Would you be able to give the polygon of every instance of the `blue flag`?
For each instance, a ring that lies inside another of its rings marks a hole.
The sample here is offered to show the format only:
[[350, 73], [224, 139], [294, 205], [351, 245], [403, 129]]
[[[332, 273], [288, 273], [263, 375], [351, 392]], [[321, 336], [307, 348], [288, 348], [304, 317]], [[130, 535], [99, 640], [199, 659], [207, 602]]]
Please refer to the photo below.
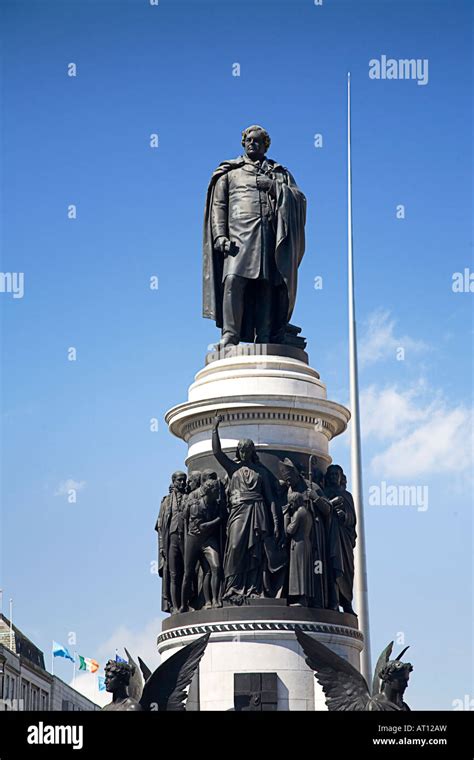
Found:
[[115, 660], [117, 662], [121, 662], [125, 663], [128, 661], [119, 656], [117, 652], [116, 651]]
[[63, 657], [70, 660], [74, 663], [74, 657], [70, 653], [67, 648], [58, 643], [53, 641], [52, 651], [54, 657]]
[[105, 677], [103, 676], [98, 676], [98, 690], [101, 691], [102, 691], [106, 690], [105, 683]]

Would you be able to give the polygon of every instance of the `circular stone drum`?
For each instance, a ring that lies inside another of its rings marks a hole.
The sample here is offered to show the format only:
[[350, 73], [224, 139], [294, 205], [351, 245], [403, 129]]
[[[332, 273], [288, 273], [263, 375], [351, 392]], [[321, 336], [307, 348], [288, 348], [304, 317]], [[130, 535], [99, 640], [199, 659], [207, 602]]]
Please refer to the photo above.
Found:
[[173, 615], [163, 621], [162, 632], [158, 638], [158, 649], [163, 661], [181, 647], [210, 631], [211, 636], [197, 673], [191, 686], [187, 706], [188, 710], [231, 711], [244, 704], [244, 709], [252, 709], [290, 711], [300, 710], [305, 711], [326, 710], [323, 692], [307, 664], [294, 632], [296, 626], [329, 647], [359, 670], [359, 658], [363, 645], [363, 638], [358, 628], [356, 616], [339, 612], [287, 605], [285, 600], [259, 599], [239, 607], [233, 606]]

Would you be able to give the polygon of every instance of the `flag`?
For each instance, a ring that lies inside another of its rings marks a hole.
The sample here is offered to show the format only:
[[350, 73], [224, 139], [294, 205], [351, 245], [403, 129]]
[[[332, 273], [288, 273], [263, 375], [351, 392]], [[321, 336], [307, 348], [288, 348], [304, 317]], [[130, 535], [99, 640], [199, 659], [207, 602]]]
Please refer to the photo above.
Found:
[[96, 660], [88, 658], [78, 655], [80, 664], [79, 666], [79, 670], [87, 671], [92, 673], [96, 672], [99, 668], [99, 664]]
[[118, 655], [117, 651], [116, 650], [115, 661], [117, 662], [121, 662], [126, 663], [127, 661]]
[[70, 653], [67, 648], [58, 643], [53, 640], [52, 651], [54, 657], [63, 657], [70, 660], [74, 663], [74, 657]]
[[106, 689], [105, 684], [105, 677], [103, 676], [98, 676], [98, 689], [99, 691], [103, 691]]

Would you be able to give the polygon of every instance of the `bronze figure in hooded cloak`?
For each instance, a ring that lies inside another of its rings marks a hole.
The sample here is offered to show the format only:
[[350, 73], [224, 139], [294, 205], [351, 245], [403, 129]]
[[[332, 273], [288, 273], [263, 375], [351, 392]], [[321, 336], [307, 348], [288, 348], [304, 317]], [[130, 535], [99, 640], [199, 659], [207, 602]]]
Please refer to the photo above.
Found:
[[[285, 517], [285, 530], [290, 538], [290, 552], [294, 555], [290, 560], [290, 574], [288, 592], [289, 601], [319, 608], [327, 608], [329, 604], [328, 588], [327, 525], [333, 507], [317, 484], [306, 480], [289, 458], [285, 458], [279, 465], [280, 476], [288, 488], [287, 505], [283, 510]], [[296, 508], [291, 510], [292, 501]], [[301, 499], [305, 503], [302, 510]], [[295, 495], [301, 496], [299, 501]]]

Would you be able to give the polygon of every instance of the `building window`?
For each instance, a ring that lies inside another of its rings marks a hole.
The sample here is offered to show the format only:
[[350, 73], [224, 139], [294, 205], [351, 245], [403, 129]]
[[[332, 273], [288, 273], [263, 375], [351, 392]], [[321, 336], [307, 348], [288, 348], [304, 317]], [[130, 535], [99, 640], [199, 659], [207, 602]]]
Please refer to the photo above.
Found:
[[23, 701], [23, 709], [28, 711], [29, 707], [29, 703], [28, 696], [29, 698], [28, 687], [28, 682], [24, 681], [22, 681], [21, 689], [22, 691], [22, 695], [21, 697]]

